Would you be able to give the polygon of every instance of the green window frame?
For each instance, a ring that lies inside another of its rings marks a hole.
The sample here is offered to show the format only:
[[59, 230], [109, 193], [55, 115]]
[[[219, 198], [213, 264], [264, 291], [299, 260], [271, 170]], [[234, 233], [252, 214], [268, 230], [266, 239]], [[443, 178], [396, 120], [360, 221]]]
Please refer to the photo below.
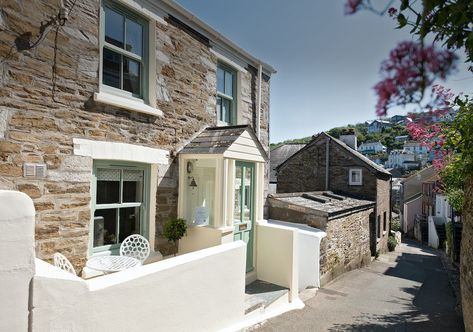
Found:
[[[98, 161], [94, 161], [93, 171], [92, 192], [92, 211], [90, 233], [90, 249], [91, 254], [107, 251], [113, 254], [118, 254], [120, 245], [125, 237], [132, 234], [140, 234], [149, 239], [149, 213], [150, 169], [149, 165], [133, 163]], [[132, 232], [125, 230], [132, 224], [138, 225], [139, 231]], [[107, 195], [103, 194], [110, 188], [118, 190], [118, 194], [114, 193]], [[135, 181], [142, 173], [141, 190], [136, 190], [139, 186], [139, 181]], [[103, 180], [111, 182], [118, 182], [111, 185], [102, 183]], [[132, 193], [135, 188], [135, 200], [131, 199], [130, 193]], [[136, 187], [130, 186], [130, 182], [136, 182]], [[133, 222], [126, 223], [126, 219], [131, 220], [135, 218]], [[112, 178], [118, 175], [118, 180]], [[112, 226], [112, 227], [106, 227], [107, 224]], [[114, 233], [108, 231], [111, 229]], [[115, 225], [113, 228], [113, 220]]]
[[236, 70], [235, 70], [230, 67], [220, 63], [217, 66], [217, 101], [216, 105], [217, 119], [222, 122], [233, 125], [237, 124], [237, 100], [236, 96], [237, 74]]
[[[103, 1], [101, 7], [100, 41], [101, 45], [101, 84], [103, 89], [107, 91], [121, 96], [141, 99], [147, 102], [149, 98], [147, 85], [149, 73], [149, 61], [148, 57], [149, 47], [149, 21], [125, 7], [110, 1]], [[138, 35], [141, 27], [141, 36]]]

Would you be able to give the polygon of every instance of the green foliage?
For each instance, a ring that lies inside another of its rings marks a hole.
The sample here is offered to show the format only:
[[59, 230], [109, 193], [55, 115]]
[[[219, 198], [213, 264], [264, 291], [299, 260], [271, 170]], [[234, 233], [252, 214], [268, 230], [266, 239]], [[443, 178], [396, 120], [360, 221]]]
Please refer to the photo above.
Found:
[[393, 218], [391, 222], [391, 230], [395, 232], [397, 232], [401, 230], [400, 220], [399, 217], [395, 217], [397, 218]]
[[389, 235], [387, 245], [388, 245], [388, 249], [390, 252], [394, 251], [397, 245], [398, 244], [396, 239], [393, 235]]
[[445, 193], [450, 204], [457, 212], [461, 213], [464, 203], [464, 180], [473, 176], [473, 102], [467, 97], [462, 98], [457, 97], [454, 102], [459, 108], [452, 122], [444, 124], [445, 140], [445, 144], [444, 149], [453, 153], [447, 160], [446, 165], [440, 173]]
[[166, 239], [175, 243], [181, 239], [186, 233], [187, 229], [187, 225], [184, 219], [178, 218], [172, 218], [165, 223], [163, 231], [163, 235]]

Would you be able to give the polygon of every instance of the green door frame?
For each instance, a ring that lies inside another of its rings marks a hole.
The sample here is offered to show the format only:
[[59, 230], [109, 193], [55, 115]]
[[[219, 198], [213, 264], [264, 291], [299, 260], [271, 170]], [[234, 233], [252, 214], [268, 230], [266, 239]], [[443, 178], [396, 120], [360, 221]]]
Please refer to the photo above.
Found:
[[[240, 202], [240, 219], [238, 222], [233, 215], [234, 231], [234, 240], [242, 240], [247, 243], [246, 273], [253, 270], [253, 256], [254, 234], [254, 227], [255, 213], [254, 209], [255, 201], [255, 172], [256, 168], [254, 163], [241, 161], [235, 161], [235, 168], [242, 167], [241, 179]], [[249, 203], [250, 212], [249, 221], [244, 221], [244, 201], [246, 194], [246, 170], [251, 168], [250, 198], [249, 196], [250, 204]]]

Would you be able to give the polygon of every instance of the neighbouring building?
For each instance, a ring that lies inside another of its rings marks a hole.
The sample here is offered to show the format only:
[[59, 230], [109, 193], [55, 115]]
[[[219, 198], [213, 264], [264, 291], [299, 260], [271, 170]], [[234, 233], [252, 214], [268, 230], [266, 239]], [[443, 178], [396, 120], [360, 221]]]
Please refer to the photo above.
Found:
[[372, 121], [367, 123], [368, 125], [367, 131], [369, 134], [378, 133], [382, 132], [384, 129], [392, 127], [394, 125], [390, 122], [385, 120], [374, 120]]
[[269, 192], [274, 194], [277, 190], [277, 175], [276, 168], [295, 153], [305, 146], [305, 144], [295, 144], [290, 143], [288, 144], [283, 144], [277, 147], [270, 151], [270, 173]]
[[331, 191], [337, 194], [349, 196], [354, 198], [372, 201], [376, 203], [374, 212], [370, 219], [372, 233], [370, 239], [370, 249], [373, 256], [378, 250], [382, 252], [387, 250], [387, 241], [391, 215], [391, 174], [387, 171], [341, 141], [323, 132], [313, 137], [308, 144], [283, 163], [277, 168], [278, 186], [277, 193], [287, 193], [317, 191]]
[[[8, 1], [2, 5], [0, 16], [1, 32], [0, 54], [2, 61], [0, 71], [0, 188], [23, 191], [33, 199], [36, 211], [36, 252], [38, 258], [50, 260], [55, 252], [64, 253], [79, 270], [89, 256], [117, 252], [121, 242], [128, 234], [139, 233], [148, 238], [156, 256], [167, 253], [167, 242], [161, 236], [163, 224], [171, 217], [184, 217], [189, 224], [189, 235], [184, 241], [190, 250], [242, 238], [252, 245], [255, 219], [262, 219], [264, 195], [268, 188], [269, 168], [267, 155], [269, 151], [269, 99], [270, 79], [274, 69], [242, 49], [173, 1], [104, 0], [100, 1], [78, 1], [70, 12], [61, 8], [58, 1], [39, 0], [26, 3]], [[210, 241], [201, 241], [204, 230], [216, 235]], [[247, 272], [252, 269], [254, 251], [249, 251]], [[213, 139], [226, 144], [216, 147], [208, 141]]]
[[369, 154], [386, 153], [387, 149], [380, 141], [376, 141], [378, 142], [365, 142], [361, 144], [358, 148], [359, 152], [365, 155]]
[[336, 195], [331, 192], [314, 192], [279, 194], [272, 194], [268, 197], [270, 218], [289, 222], [306, 224], [326, 232], [327, 236], [322, 239], [320, 246], [320, 281], [322, 286], [339, 275], [347, 271], [367, 265], [371, 262], [370, 239], [370, 232], [375, 231], [370, 226], [370, 218], [374, 213], [375, 202], [357, 199], [345, 196]]
[[395, 142], [401, 142], [403, 143], [409, 141], [410, 138], [409, 135], [399, 135], [401, 136], [396, 136], [395, 138]]
[[421, 220], [426, 219], [422, 216], [426, 214], [428, 207], [423, 202], [422, 193], [423, 191], [422, 184], [437, 176], [437, 172], [433, 166], [431, 166], [421, 170], [401, 181], [400, 210], [400, 216], [401, 228], [404, 233], [412, 237], [414, 236], [414, 228], [416, 220], [420, 221]]
[[389, 120], [394, 124], [404, 123], [406, 121], [407, 117], [408, 116], [402, 115], [396, 115], [392, 116]]
[[418, 169], [420, 166], [420, 162], [418, 161], [415, 153], [409, 151], [399, 150], [393, 150], [388, 154], [388, 159], [385, 165], [387, 169], [388, 168], [402, 168], [406, 170], [413, 169]]
[[403, 150], [407, 152], [411, 152], [417, 155], [427, 155], [427, 154], [429, 151], [428, 147], [424, 144], [419, 142], [413, 141], [407, 141], [409, 142], [405, 142], [403, 146]]

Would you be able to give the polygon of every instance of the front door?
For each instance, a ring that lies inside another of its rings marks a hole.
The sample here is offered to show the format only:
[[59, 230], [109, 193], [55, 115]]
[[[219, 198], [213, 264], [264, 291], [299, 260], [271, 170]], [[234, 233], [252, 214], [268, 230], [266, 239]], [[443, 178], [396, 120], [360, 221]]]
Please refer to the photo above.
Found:
[[234, 203], [234, 241], [243, 240], [247, 245], [246, 273], [253, 270], [253, 237], [254, 215], [254, 191], [255, 167], [253, 163], [241, 162], [237, 161], [236, 165], [234, 185], [235, 194]]

